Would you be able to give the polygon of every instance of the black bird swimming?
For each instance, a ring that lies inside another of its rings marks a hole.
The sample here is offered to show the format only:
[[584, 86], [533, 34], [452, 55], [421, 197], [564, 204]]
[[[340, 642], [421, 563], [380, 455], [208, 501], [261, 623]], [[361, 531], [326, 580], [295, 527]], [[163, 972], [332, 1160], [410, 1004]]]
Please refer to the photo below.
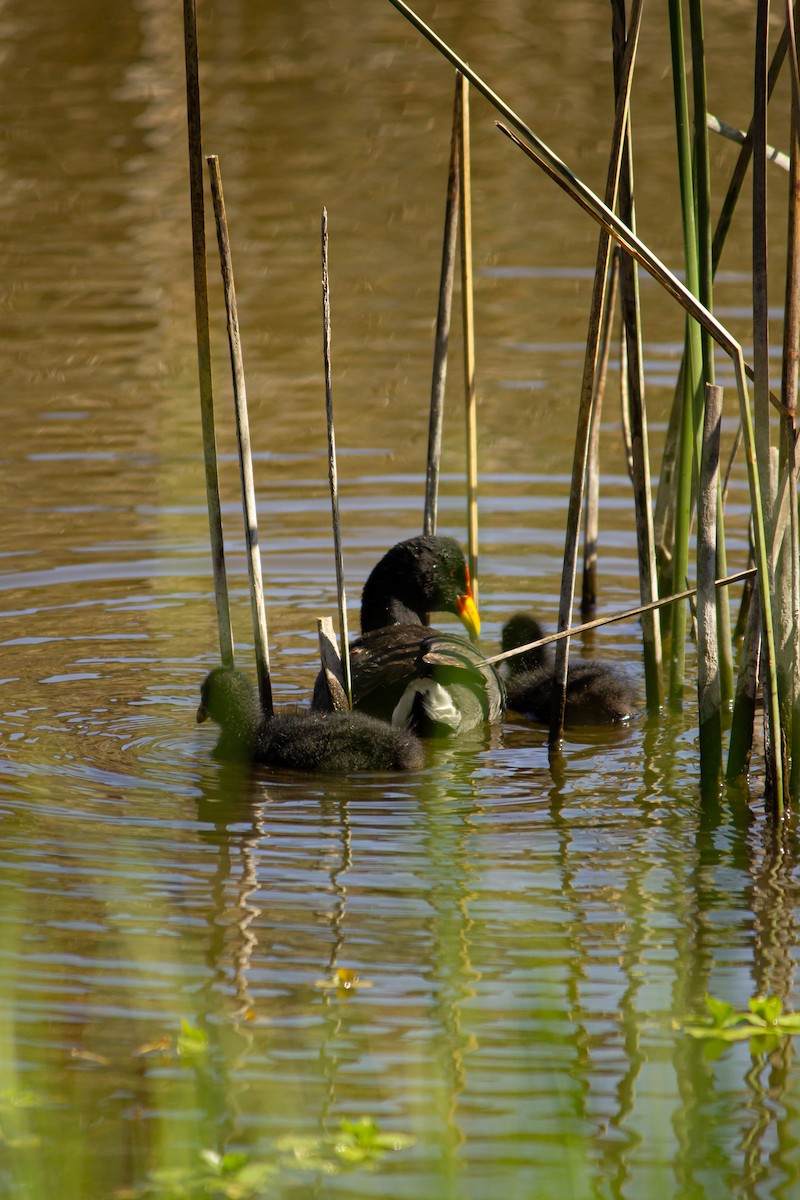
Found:
[[[634, 687], [624, 676], [610, 667], [597, 662], [577, 659], [568, 664], [565, 716], [565, 724], [574, 726], [615, 722], [627, 719], [637, 711], [638, 701]], [[509, 674], [506, 684], [509, 707], [547, 725], [551, 722], [554, 666], [547, 647], [539, 647], [506, 660]], [[546, 637], [537, 619], [527, 614], [517, 613], [507, 621], [502, 630], [502, 648], [504, 652]]]
[[[376, 564], [363, 588], [361, 610], [361, 635], [350, 647], [354, 708], [427, 738], [442, 738], [464, 733], [480, 724], [499, 720], [505, 708], [504, 686], [498, 674], [467, 639], [430, 628], [429, 621], [432, 612], [451, 612], [458, 616], [470, 633], [477, 636], [480, 629], [479, 615], [470, 588], [468, 571], [462, 550], [453, 538], [422, 535], [397, 544]], [[314, 705], [324, 707], [327, 703], [322, 679], [318, 676]]]
[[198, 723], [212, 718], [223, 730], [214, 752], [218, 758], [256, 763], [299, 771], [342, 775], [357, 771], [412, 770], [422, 766], [423, 756], [421, 743], [408, 731], [396, 729], [362, 714], [343, 712], [286, 711], [265, 717], [257, 693], [245, 675], [231, 668], [221, 668], [212, 671], [203, 682], [197, 716]]

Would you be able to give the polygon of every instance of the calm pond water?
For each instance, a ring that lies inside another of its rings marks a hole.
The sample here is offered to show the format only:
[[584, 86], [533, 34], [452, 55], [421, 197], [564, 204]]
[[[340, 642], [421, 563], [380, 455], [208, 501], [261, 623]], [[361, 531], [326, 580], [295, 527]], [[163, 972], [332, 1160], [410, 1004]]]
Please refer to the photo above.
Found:
[[[193, 723], [199, 683], [217, 655], [198, 412], [188, 209], [181, 5], [171, 2], [1, 0], [0, 21], [2, 443], [3, 533], [0, 543], [0, 887], [0, 1193], [7, 1196], [119, 1197], [208, 1194], [215, 1153], [248, 1152], [257, 1182], [230, 1159], [217, 1194], [301, 1197], [796, 1197], [800, 1192], [800, 1109], [792, 1043], [730, 1046], [719, 1056], [672, 1027], [672, 1019], [701, 1012], [706, 991], [737, 1006], [770, 991], [796, 1006], [797, 857], [793, 826], [778, 837], [763, 822], [759, 785], [701, 814], [696, 730], [691, 713], [568, 738], [562, 775], [548, 769], [545, 732], [519, 719], [450, 749], [431, 749], [419, 775], [322, 780], [230, 772], [212, 760], [213, 731]], [[315, 618], [336, 604], [324, 442], [318, 234], [322, 204], [330, 211], [334, 382], [346, 569], [353, 620], [363, 578], [388, 545], [419, 530], [453, 74], [385, 2], [201, 0], [199, 17], [206, 150], [220, 154], [233, 244], [249, 397], [276, 694], [280, 703], [307, 699], [317, 665]], [[597, 232], [495, 129], [493, 112], [477, 97], [472, 110], [484, 645], [495, 650], [504, 618], [524, 606], [554, 624], [576, 404]], [[611, 119], [608, 4], [578, 0], [554, 4], [424, 2], [420, 11], [593, 187], [602, 189]], [[639, 230], [669, 264], [681, 263], [665, 13], [646, 14], [635, 94]], [[603, 431], [601, 613], [638, 602], [632, 506], [618, 426], [614, 363]], [[210, 262], [223, 505], [238, 659], [252, 671], [252, 648], [221, 296]], [[717, 0], [706, 6], [711, 109], [734, 125], [749, 122], [753, 5]], [[654, 472], [682, 343], [681, 317], [643, 280]], [[465, 538], [459, 336], [453, 335], [440, 531]], [[718, 313], [747, 340], [749, 223], [739, 217], [719, 280]], [[581, 647], [623, 667], [643, 690], [637, 624], [614, 625]], [[334, 1134], [368, 1116], [398, 1147], [350, 1164]], [[728, 509], [732, 569], [746, 558], [746, 488], [737, 464]], [[787, 91], [778, 89], [771, 140], [786, 145]], [[735, 151], [712, 146], [718, 198]], [[784, 178], [776, 178], [773, 248], [780, 255]], [[182, 1019], [208, 1037], [204, 1048], [179, 1035]], [[339, 970], [356, 972], [362, 987], [335, 987]]]

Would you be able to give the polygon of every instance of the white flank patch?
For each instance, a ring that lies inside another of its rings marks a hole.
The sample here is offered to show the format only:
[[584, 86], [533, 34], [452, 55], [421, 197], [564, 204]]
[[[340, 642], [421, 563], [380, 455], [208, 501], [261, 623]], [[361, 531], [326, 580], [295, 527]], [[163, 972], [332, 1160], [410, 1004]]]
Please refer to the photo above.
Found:
[[409, 685], [392, 713], [392, 725], [396, 727], [407, 728], [416, 697], [421, 696], [425, 714], [435, 723], [449, 726], [452, 730], [457, 730], [461, 723], [461, 715], [446, 688], [431, 679], [420, 679]]

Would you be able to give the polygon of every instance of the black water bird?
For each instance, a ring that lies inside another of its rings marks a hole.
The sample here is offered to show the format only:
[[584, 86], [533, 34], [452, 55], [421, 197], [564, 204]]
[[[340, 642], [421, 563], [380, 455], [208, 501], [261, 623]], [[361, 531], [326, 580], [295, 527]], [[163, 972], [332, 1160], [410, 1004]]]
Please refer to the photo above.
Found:
[[[499, 675], [475, 646], [462, 637], [435, 630], [429, 624], [431, 612], [449, 612], [457, 615], [470, 633], [477, 638], [481, 624], [470, 586], [468, 570], [460, 545], [452, 538], [420, 535], [397, 544], [388, 551], [371, 572], [362, 592], [361, 635], [350, 647], [354, 708], [427, 738], [441, 738], [461, 734], [485, 722], [499, 721], [505, 706], [504, 687]], [[322, 678], [318, 676], [314, 705], [323, 707], [326, 703]]]
[[423, 760], [422, 744], [408, 731], [396, 729], [363, 714], [344, 712], [323, 713], [306, 710], [284, 711], [265, 717], [257, 693], [245, 675], [231, 668], [213, 669], [203, 682], [197, 716], [198, 723], [211, 718], [221, 727], [222, 732], [214, 753], [221, 759], [264, 764], [296, 771], [343, 775], [358, 771], [409, 770], [420, 768]]
[[[610, 667], [595, 661], [577, 659], [569, 661], [567, 677], [565, 724], [574, 726], [617, 722], [630, 718], [639, 709], [635, 688], [622, 674]], [[538, 647], [507, 659], [508, 678], [506, 684], [509, 708], [524, 714], [539, 722], [549, 724], [552, 718], [554, 666], [549, 647]], [[546, 636], [536, 618], [525, 613], [517, 613], [507, 621], [502, 630], [502, 648], [504, 652], [538, 640]]]

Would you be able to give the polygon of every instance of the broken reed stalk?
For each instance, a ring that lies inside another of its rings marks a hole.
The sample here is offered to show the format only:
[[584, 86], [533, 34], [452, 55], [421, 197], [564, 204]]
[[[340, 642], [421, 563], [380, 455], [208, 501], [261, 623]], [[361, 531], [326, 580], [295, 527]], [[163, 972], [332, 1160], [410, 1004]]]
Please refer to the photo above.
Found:
[[328, 266], [328, 225], [327, 210], [323, 207], [321, 222], [323, 326], [323, 342], [329, 477], [331, 501], [341, 647], [345, 687], [348, 707], [352, 707], [352, 682], [341, 539], [341, 529], [338, 498], [338, 485], [332, 392], [331, 357], [331, 329]]
[[436, 531], [444, 404], [457, 236], [458, 231], [459, 190], [460, 84], [461, 74], [456, 72], [453, 122], [450, 151], [441, 269], [438, 302], [430, 408], [425, 500], [423, 523], [423, 535], [433, 535]]
[[716, 554], [717, 506], [719, 491], [719, 462], [722, 401], [722, 388], [708, 383], [705, 390], [705, 410], [698, 492], [697, 556], [698, 700], [701, 773], [701, 787], [705, 795], [715, 793], [719, 782], [722, 760], [721, 689], [717, 626]]
[[[753, 428], [745, 362], [741, 346], [726, 329], [658, 258], [560, 159], [506, 103], [402, 0], [388, 0], [456, 69], [461, 71], [481, 94], [521, 132], [526, 142], [498, 121], [498, 128], [586, 212], [609, 232], [687, 312], [709, 328], [714, 339], [729, 356], [733, 365], [743, 429], [755, 542], [755, 556], [759, 595], [762, 601], [762, 624], [765, 643], [770, 649], [764, 692], [772, 735], [771, 754], [780, 754], [780, 724], [775, 673], [769, 665], [774, 662], [774, 643], [767, 563], [767, 551], [758, 474], [755, 457]], [[775, 771], [776, 788], [772, 798], [773, 811], [782, 818], [784, 809], [781, 771]]]
[[[747, 137], [746, 132], [721, 120], [707, 111], [706, 116], [707, 126], [709, 130], [741, 146], [745, 144]], [[790, 168], [790, 157], [768, 144], [766, 148], [767, 158], [769, 162], [783, 170], [788, 172]]]
[[195, 0], [184, 0], [183, 6], [192, 241], [196, 331], [202, 434], [207, 504], [221, 664], [230, 667], [234, 665], [233, 636], [224, 556], [214, 419], [205, 233], [201, 123], [196, 16]]
[[272, 715], [273, 705], [269, 666], [268, 637], [264, 602], [255, 495], [245, 381], [232, 260], [219, 161], [216, 155], [206, 157], [213, 200], [227, 320], [242, 493], [242, 498], [258, 690], [263, 711], [268, 716]]
[[[595, 619], [543, 637], [535, 641], [498, 654], [485, 659], [484, 662], [493, 665], [540, 647], [598, 629], [607, 625], [635, 619], [648, 612], [658, 611], [675, 603], [685, 601], [696, 595], [697, 589], [692, 587], [670, 596], [664, 597], [647, 604]], [[757, 575], [757, 569], [753, 567], [741, 571], [722, 579], [716, 580], [714, 585], [717, 589], [731, 586], [739, 582], [746, 582]]]
[[475, 350], [473, 284], [470, 146], [469, 101], [468, 81], [458, 72], [457, 83], [460, 93], [459, 164], [461, 236], [461, 267], [466, 433], [468, 561], [471, 590], [477, 604], [479, 594], [478, 565], [478, 522], [477, 409], [475, 375]]
[[334, 711], [347, 711], [350, 707], [348, 698], [343, 666], [337, 643], [332, 619], [328, 616], [317, 619], [317, 623], [321, 665], [327, 689], [330, 706]]
[[[714, 236], [712, 250], [713, 269], [717, 268], [753, 152], [753, 123], [752, 120], [735, 166], [721, 210]], [[790, 25], [787, 20], [769, 68], [767, 83], [767, 98], [770, 99], [776, 85], [790, 41], [791, 34]]]
[[[657, 598], [658, 590], [649, 459], [649, 442], [645, 403], [645, 390], [638, 271], [635, 261], [627, 255], [621, 255], [620, 276], [620, 296], [625, 338], [625, 367], [627, 387], [627, 410], [629, 422], [631, 479], [634, 495], [640, 599], [644, 605]], [[642, 620], [642, 634], [647, 706], [652, 713], [660, 708], [663, 700], [662, 655], [660, 622], [654, 613], [647, 613]], [[618, 100], [621, 91], [630, 86], [626, 73], [626, 53], [628, 40], [637, 33], [641, 15], [641, 6], [634, 6], [631, 13], [632, 33], [626, 38], [624, 0], [616, 0], [612, 6], [612, 24], [615, 94]], [[619, 215], [631, 229], [635, 229], [632, 132], [629, 115], [624, 132], [619, 189]]]
[[597, 556], [599, 521], [599, 437], [611, 341], [611, 335], [617, 298], [619, 271], [619, 252], [615, 246], [611, 259], [607, 301], [600, 337], [600, 349], [592, 411], [585, 489], [584, 555], [582, 581], [581, 612], [584, 616], [595, 609], [597, 601]]

